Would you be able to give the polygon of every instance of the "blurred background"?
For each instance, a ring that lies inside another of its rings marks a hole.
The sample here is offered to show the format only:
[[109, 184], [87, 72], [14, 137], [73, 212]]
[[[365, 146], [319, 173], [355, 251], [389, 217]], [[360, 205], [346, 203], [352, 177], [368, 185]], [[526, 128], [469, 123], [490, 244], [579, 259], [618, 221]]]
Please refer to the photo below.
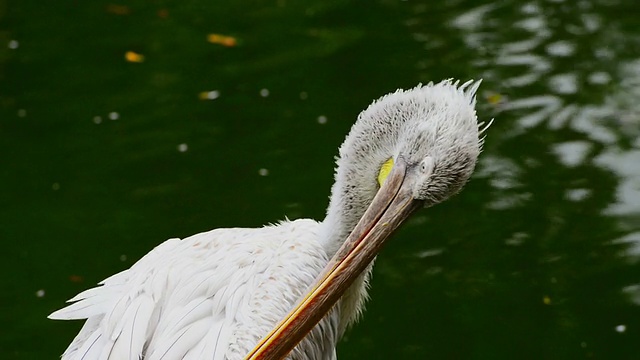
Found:
[[447, 78], [484, 79], [477, 102], [480, 119], [494, 119], [475, 176], [462, 193], [447, 203], [421, 212], [397, 234], [377, 259], [368, 308], [362, 321], [346, 334], [337, 351], [341, 359], [637, 359], [640, 348], [640, 35], [636, 0], [428, 1], [273, 0], [269, 1], [0, 1], [0, 237], [2, 244], [0, 359], [56, 359], [81, 327], [81, 322], [56, 322], [45, 318], [76, 293], [129, 266], [162, 241], [220, 227], [255, 227], [284, 218], [323, 218], [333, 176], [333, 157], [359, 112], [374, 99], [395, 89]]

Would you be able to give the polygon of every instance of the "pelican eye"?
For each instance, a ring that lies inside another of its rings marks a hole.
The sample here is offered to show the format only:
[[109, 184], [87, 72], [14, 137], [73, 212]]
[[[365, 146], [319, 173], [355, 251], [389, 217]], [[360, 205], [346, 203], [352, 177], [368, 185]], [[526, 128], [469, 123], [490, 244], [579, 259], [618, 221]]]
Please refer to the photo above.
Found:
[[430, 176], [433, 172], [435, 167], [435, 163], [433, 158], [429, 156], [426, 156], [421, 163], [420, 170], [426, 175]]
[[380, 186], [381, 188], [390, 173], [393, 167], [394, 163], [394, 162], [393, 158], [389, 158], [388, 160], [383, 163], [380, 169], [377, 179]]

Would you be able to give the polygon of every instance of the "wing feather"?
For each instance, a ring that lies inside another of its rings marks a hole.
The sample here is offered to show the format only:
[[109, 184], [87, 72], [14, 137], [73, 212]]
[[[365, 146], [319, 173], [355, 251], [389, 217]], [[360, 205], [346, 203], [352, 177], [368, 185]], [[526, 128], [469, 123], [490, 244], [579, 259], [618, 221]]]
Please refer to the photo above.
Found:
[[149, 356], [148, 360], [165, 360], [182, 359], [188, 351], [196, 345], [202, 338], [209, 328], [209, 319], [202, 319], [183, 328], [166, 341], [160, 342], [157, 348], [155, 348]]
[[164, 326], [159, 326], [157, 333], [157, 337], [161, 339], [169, 334], [177, 333], [180, 329], [184, 328], [202, 319], [211, 317], [211, 299], [203, 298], [199, 298], [192, 301], [184, 307], [174, 310], [166, 316], [166, 321], [162, 322]]
[[83, 291], [67, 301], [69, 303], [78, 302], [76, 301], [87, 299], [104, 295], [104, 287], [93, 287], [95, 288], [90, 288], [84, 291]]
[[130, 295], [127, 295], [120, 297], [112, 307], [110, 311], [108, 311], [103, 322], [103, 333], [108, 336], [110, 340], [115, 341], [120, 333], [119, 330], [120, 319], [124, 317], [133, 302]]
[[116, 328], [117, 334], [112, 334], [111, 338], [115, 341], [111, 355], [111, 359], [137, 359], [141, 358], [145, 341], [150, 318], [154, 309], [154, 303], [150, 296], [146, 295], [142, 295], [133, 300]]
[[111, 302], [111, 299], [102, 297], [92, 297], [72, 304], [64, 308], [51, 313], [48, 317], [49, 319], [64, 320], [73, 320], [84, 319], [103, 314], [106, 310]]
[[[208, 359], [219, 360], [242, 357], [290, 308], [319, 272], [328, 259], [314, 238], [318, 224], [307, 219], [259, 229], [222, 229], [195, 235], [184, 240], [170, 239], [156, 247], [131, 267], [100, 282], [101, 286], [84, 291], [71, 299], [72, 304], [51, 314], [50, 319], [87, 319], [86, 323], [63, 355], [63, 360], [151, 360]], [[335, 345], [334, 330], [315, 332], [310, 352], [316, 354], [324, 353], [313, 359], [326, 359], [327, 347]], [[335, 312], [325, 326], [336, 328], [337, 316]], [[312, 237], [300, 242], [302, 236]]]
[[208, 332], [194, 349], [195, 350], [189, 353], [190, 359], [197, 360], [201, 359], [224, 360], [226, 357], [226, 353], [231, 336], [232, 330], [233, 328], [229, 322], [219, 320], [213, 322], [214, 326], [211, 327]]
[[97, 359], [101, 360], [105, 357], [102, 356], [105, 350], [109, 350], [108, 345], [100, 332], [94, 332], [77, 351], [72, 359], [82, 360]]

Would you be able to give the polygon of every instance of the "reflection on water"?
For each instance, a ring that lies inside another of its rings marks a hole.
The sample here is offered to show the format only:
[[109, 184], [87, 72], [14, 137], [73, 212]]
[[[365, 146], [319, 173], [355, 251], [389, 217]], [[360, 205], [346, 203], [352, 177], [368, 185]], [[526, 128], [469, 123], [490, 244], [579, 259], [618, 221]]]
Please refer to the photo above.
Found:
[[6, 239], [5, 286], [9, 291], [0, 295], [5, 332], [0, 337], [0, 358], [53, 358], [62, 351], [80, 324], [46, 322], [44, 316], [68, 297], [132, 263], [163, 239], [222, 226], [257, 226], [284, 217], [322, 217], [329, 189], [335, 150], [357, 114], [372, 99], [388, 91], [446, 77], [483, 78], [479, 116], [484, 119], [494, 118], [474, 181], [454, 200], [418, 214], [377, 260], [368, 311], [339, 347], [339, 358], [474, 359], [631, 359], [637, 357], [640, 312], [640, 59], [636, 50], [640, 44], [635, 1], [454, 1], [438, 2], [384, 1], [366, 6], [345, 1], [252, 3], [189, 2], [182, 4], [59, 4], [53, 6], [25, 0], [15, 4], [5, 14], [0, 0], [0, 43], [0, 152], [6, 157], [0, 177], [3, 186], [0, 237]]
[[[450, 23], [453, 27], [467, 32], [463, 36], [468, 47], [475, 48], [477, 65], [485, 68], [484, 77], [498, 86], [500, 90], [509, 96], [509, 101], [497, 109], [496, 117], [508, 116], [516, 120], [503, 139], [518, 136], [534, 128], [557, 132], [573, 130], [575, 134], [566, 140], [547, 141], [564, 166], [594, 165], [615, 173], [619, 180], [615, 200], [604, 211], [610, 214], [636, 216], [640, 215], [640, 107], [640, 66], [636, 54], [627, 50], [638, 42], [633, 34], [626, 34], [621, 31], [621, 23], [617, 21], [618, 9], [612, 8], [605, 2], [558, 2], [529, 2], [516, 7], [515, 18], [510, 18], [511, 26], [500, 20], [499, 11], [505, 7], [493, 4], [480, 6], [460, 15]], [[529, 90], [542, 87], [537, 94]], [[504, 42], [494, 41], [503, 38]]]
[[[638, 54], [631, 49], [638, 46], [638, 33], [625, 31], [625, 16], [620, 17], [620, 9], [607, 2], [530, 1], [477, 4], [462, 12], [451, 9], [446, 24], [460, 36], [467, 50], [455, 59], [472, 63], [485, 80], [486, 112], [498, 119], [490, 132], [488, 144], [475, 178], [486, 181], [488, 196], [483, 205], [495, 219], [493, 236], [483, 236], [485, 250], [477, 256], [494, 256], [503, 252], [521, 261], [493, 271], [490, 279], [511, 279], [538, 289], [540, 303], [550, 307], [545, 316], [554, 324], [531, 326], [529, 334], [548, 332], [543, 344], [534, 346], [519, 344], [537, 354], [532, 358], [629, 357], [628, 350], [636, 347], [620, 334], [637, 333], [638, 319], [637, 300], [639, 296], [640, 216], [640, 104]], [[410, 25], [418, 41], [429, 41], [427, 34], [432, 26], [427, 22], [412, 21]], [[505, 293], [524, 302], [536, 300], [515, 290], [516, 286]], [[505, 315], [503, 307], [499, 312], [478, 306], [498, 318]], [[507, 356], [510, 351], [499, 351], [489, 358]], [[472, 264], [462, 271], [477, 272]], [[510, 321], [524, 321], [518, 314]], [[417, 6], [416, 14], [428, 11]], [[546, 352], [554, 347], [563, 351]], [[502, 332], [487, 330], [497, 336]]]

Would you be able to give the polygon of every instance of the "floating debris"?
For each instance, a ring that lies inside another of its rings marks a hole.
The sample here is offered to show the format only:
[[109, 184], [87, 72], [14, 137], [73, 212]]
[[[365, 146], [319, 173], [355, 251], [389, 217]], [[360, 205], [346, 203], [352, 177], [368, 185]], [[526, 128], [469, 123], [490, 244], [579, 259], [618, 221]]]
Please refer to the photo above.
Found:
[[317, 118], [317, 122], [322, 125], [326, 124], [328, 120], [326, 116], [322, 115]]
[[259, 169], [258, 174], [261, 176], [268, 176], [269, 172], [268, 169], [264, 168], [260, 168], [262, 169]]
[[16, 40], [10, 40], [8, 43], [8, 48], [13, 50], [18, 48], [19, 46], [19, 42]]
[[115, 112], [111, 112], [108, 114], [108, 118], [111, 120], [118, 120], [120, 116], [119, 113]]
[[186, 152], [188, 149], [188, 145], [186, 143], [182, 143], [177, 146], [177, 150], [180, 152]]
[[262, 89], [261, 89], [259, 93], [261, 97], [268, 97], [270, 93], [268, 89], [264, 88]]
[[303, 92], [300, 92], [299, 96], [301, 100], [306, 100], [308, 97], [308, 93], [305, 91], [301, 91]]
[[166, 9], [159, 9], [157, 12], [157, 16], [160, 18], [165, 19], [169, 17], [169, 11]]
[[220, 92], [217, 90], [214, 90], [210, 91], [206, 91], [200, 92], [198, 96], [200, 100], [213, 100], [217, 99], [220, 95]]
[[101, 124], [102, 122], [102, 117], [100, 116], [94, 116], [93, 118], [93, 122], [96, 124]]
[[70, 281], [76, 283], [80, 283], [84, 281], [84, 278], [82, 276], [76, 275], [70, 275], [69, 278]]
[[619, 333], [624, 333], [626, 330], [626, 325], [620, 324], [622, 325], [619, 325], [615, 327], [615, 331]]
[[119, 258], [121, 262], [125, 262], [127, 260], [127, 256], [125, 254], [121, 254]]
[[207, 41], [211, 43], [216, 44], [222, 45], [228, 47], [233, 47], [237, 45], [237, 41], [236, 38], [229, 36], [218, 34], [213, 33], [207, 35]]
[[117, 15], [128, 15], [131, 13], [131, 9], [127, 6], [126, 5], [112, 4], [108, 4], [106, 8], [106, 12], [109, 13]]
[[543, 298], [543, 303], [546, 305], [550, 305], [551, 303], [552, 302], [550, 297], [545, 295]]
[[45, 291], [44, 289], [40, 289], [38, 290], [37, 290], [35, 294], [37, 296], [35, 297], [41, 298], [45, 296]]
[[507, 102], [507, 97], [499, 93], [495, 92], [488, 92], [485, 97], [488, 103], [492, 105], [497, 106], [501, 105]]
[[128, 62], [136, 63], [140, 63], [144, 62], [145, 58], [144, 55], [137, 53], [133, 51], [127, 51], [125, 54], [125, 60]]

